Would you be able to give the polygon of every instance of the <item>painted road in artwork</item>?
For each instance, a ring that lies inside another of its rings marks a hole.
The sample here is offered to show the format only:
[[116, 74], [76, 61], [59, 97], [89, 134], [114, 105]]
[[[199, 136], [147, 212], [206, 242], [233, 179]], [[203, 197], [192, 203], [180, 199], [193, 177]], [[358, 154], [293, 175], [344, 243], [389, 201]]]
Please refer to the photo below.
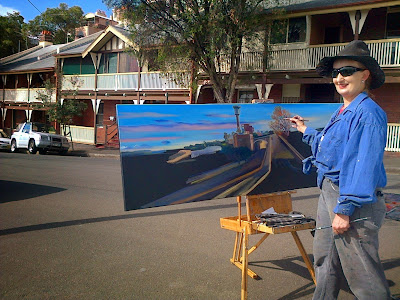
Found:
[[310, 148], [301, 141], [301, 134], [291, 129], [289, 122], [285, 118], [296, 115], [300, 115], [308, 120], [306, 125], [315, 128], [323, 128], [340, 104], [217, 104], [195, 105], [117, 105], [117, 117], [118, 121], [125, 206], [128, 210], [251, 194], [258, 194], [281, 191], [315, 185], [315, 174], [303, 175], [301, 160], [310, 154]]

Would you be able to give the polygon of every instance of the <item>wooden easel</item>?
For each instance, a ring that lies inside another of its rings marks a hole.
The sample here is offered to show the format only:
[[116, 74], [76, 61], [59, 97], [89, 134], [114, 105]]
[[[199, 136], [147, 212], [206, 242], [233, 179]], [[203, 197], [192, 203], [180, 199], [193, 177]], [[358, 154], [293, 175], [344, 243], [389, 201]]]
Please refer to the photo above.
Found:
[[[315, 222], [312, 222], [281, 227], [270, 227], [256, 222], [255, 215], [259, 214], [269, 208], [273, 207], [276, 212], [286, 214], [292, 211], [292, 203], [291, 196], [292, 190], [287, 192], [275, 193], [270, 194], [246, 196], [246, 215], [242, 215], [241, 207], [242, 201], [242, 196], [237, 196], [238, 210], [238, 216], [221, 218], [220, 223], [222, 228], [237, 232], [236, 233], [233, 255], [230, 261], [242, 271], [241, 294], [241, 300], [247, 299], [247, 275], [257, 280], [258, 275], [248, 268], [248, 255], [255, 251], [266, 239], [270, 234], [291, 233], [315, 284], [316, 283], [314, 270], [311, 262], [296, 231], [315, 228]], [[248, 239], [249, 235], [255, 234], [264, 233], [260, 240], [253, 246], [249, 249]]]

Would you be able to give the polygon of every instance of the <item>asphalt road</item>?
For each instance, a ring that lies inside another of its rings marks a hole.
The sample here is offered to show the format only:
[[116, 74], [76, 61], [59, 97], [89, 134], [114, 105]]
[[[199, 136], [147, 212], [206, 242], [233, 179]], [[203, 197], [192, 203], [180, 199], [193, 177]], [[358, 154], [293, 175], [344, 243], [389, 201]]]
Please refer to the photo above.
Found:
[[[219, 218], [237, 214], [236, 201], [232, 198], [124, 212], [120, 160], [113, 158], [102, 158], [0, 153], [0, 299], [240, 299], [241, 271], [229, 262], [233, 249], [234, 233], [220, 228]], [[313, 284], [290, 233], [268, 237], [258, 250], [249, 256], [250, 268], [261, 276], [261, 280], [248, 279], [248, 299], [311, 299]], [[400, 222], [387, 219], [381, 231], [381, 257], [393, 294], [400, 294]], [[293, 208], [310, 216], [315, 216], [318, 188], [299, 189], [293, 196]], [[400, 174], [388, 174], [389, 182], [386, 192], [400, 193]], [[312, 237], [308, 230], [298, 233], [307, 251], [311, 256]], [[339, 299], [354, 299], [346, 292], [341, 292]], [[254, 244], [260, 236], [250, 237], [250, 243]], [[148, 189], [157, 188], [148, 182]]]

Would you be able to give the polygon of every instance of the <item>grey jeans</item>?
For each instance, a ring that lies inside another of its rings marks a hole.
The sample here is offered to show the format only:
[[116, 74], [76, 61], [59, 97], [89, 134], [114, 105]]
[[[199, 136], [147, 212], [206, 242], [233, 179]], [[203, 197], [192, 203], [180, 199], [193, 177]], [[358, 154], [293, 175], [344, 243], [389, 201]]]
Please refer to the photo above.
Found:
[[[356, 209], [354, 214], [350, 217], [350, 221], [361, 218], [370, 217], [365, 221], [352, 223], [350, 229], [341, 235], [334, 235], [331, 228], [316, 230], [313, 247], [315, 272], [317, 283], [313, 298], [315, 300], [324, 300], [337, 299], [341, 285], [343, 274], [350, 289], [358, 300], [380, 300], [390, 299], [389, 289], [378, 253], [379, 244], [378, 239], [378, 232], [384, 220], [386, 210], [383, 196], [379, 195], [376, 203], [368, 204]], [[339, 187], [327, 179], [324, 179], [318, 205], [316, 227], [331, 225], [334, 217], [333, 209], [336, 205], [339, 194]]]

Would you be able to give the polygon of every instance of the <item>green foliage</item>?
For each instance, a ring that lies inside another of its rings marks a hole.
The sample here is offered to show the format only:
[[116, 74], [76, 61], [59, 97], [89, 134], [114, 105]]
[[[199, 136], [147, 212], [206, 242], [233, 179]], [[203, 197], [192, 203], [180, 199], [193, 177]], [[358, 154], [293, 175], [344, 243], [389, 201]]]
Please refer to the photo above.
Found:
[[[55, 91], [55, 87], [53, 83], [48, 79], [45, 83], [45, 90], [42, 92], [38, 91], [37, 99], [42, 101], [44, 106], [47, 108], [46, 112], [48, 115], [51, 122], [56, 122], [61, 124], [63, 128], [65, 135], [65, 126], [72, 124], [73, 117], [77, 116], [81, 116], [83, 112], [87, 107], [86, 103], [74, 99], [72, 100], [64, 100], [62, 104], [61, 101], [52, 101]], [[76, 88], [72, 93], [74, 96], [79, 86], [79, 81], [73, 78], [71, 81], [72, 86]]]
[[75, 28], [79, 27], [83, 19], [83, 13], [82, 9], [78, 6], [74, 6], [69, 8], [67, 4], [63, 3], [59, 3], [59, 7], [53, 8], [49, 8], [44, 12], [38, 16], [37, 16], [27, 24], [27, 30], [33, 35], [38, 35], [44, 30], [50, 31], [53, 35], [53, 44], [59, 44], [66, 43], [68, 37], [68, 41], [72, 41], [75, 36]]
[[[110, 7], [119, 7], [125, 12], [124, 16], [131, 25], [132, 39], [144, 56], [153, 56], [153, 61], [156, 60], [162, 71], [176, 70], [189, 72], [193, 66], [196, 70], [201, 70], [206, 73], [212, 84], [218, 102], [232, 102], [241, 60], [241, 55], [244, 44], [244, 37], [248, 41], [247, 48], [252, 47], [251, 43], [258, 44], [264, 44], [265, 36], [264, 32], [269, 21], [264, 19], [260, 22], [260, 15], [264, 12], [265, 2], [275, 1], [247, 0], [180, 0], [176, 1], [164, 0], [154, 1], [140, 0], [102, 0]], [[228, 66], [225, 77], [220, 74], [224, 64]], [[158, 49], [156, 58], [154, 49]]]
[[23, 31], [24, 18], [17, 12], [12, 13], [8, 13], [7, 16], [0, 16], [0, 30], [1, 34], [0, 51], [0, 58], [8, 56], [18, 52], [18, 50], [25, 50], [27, 47], [27, 38]]

